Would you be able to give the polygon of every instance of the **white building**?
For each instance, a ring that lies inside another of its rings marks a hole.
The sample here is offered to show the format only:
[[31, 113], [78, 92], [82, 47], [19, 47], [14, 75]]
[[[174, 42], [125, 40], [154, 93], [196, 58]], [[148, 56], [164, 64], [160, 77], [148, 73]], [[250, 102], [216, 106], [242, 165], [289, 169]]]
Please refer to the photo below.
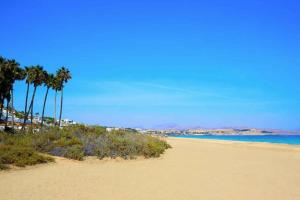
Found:
[[[6, 118], [7, 110], [5, 109], [3, 109], [3, 112], [1, 118], [2, 120], [6, 120]], [[12, 118], [12, 116], [10, 112], [8, 112], [8, 118]]]
[[109, 132], [116, 130], [120, 130], [120, 128], [112, 127], [108, 127], [107, 126], [106, 131]]
[[62, 119], [62, 126], [76, 125], [78, 123], [74, 121], [75, 120], [67, 119]]

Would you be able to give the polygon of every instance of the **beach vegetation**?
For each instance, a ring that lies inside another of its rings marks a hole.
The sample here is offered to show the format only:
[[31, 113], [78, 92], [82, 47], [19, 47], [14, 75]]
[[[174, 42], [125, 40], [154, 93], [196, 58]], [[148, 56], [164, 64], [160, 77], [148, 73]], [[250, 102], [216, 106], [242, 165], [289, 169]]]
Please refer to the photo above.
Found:
[[117, 130], [109, 132], [103, 127], [99, 126], [91, 126], [78, 125], [61, 128], [55, 127], [51, 128], [47, 128], [41, 133], [23, 132], [12, 134], [4, 132], [0, 132], [0, 164], [4, 170], [9, 165], [13, 165], [21, 167], [42, 163], [50, 162], [54, 161], [48, 156], [57, 156], [77, 160], [84, 160], [84, 157], [89, 156], [95, 156], [100, 159], [107, 158], [115, 158], [120, 157], [124, 159], [133, 159], [140, 156], [147, 158], [158, 157], [167, 149], [171, 147], [167, 142], [160, 138], [148, 135], [141, 134], [133, 131], [123, 130]]

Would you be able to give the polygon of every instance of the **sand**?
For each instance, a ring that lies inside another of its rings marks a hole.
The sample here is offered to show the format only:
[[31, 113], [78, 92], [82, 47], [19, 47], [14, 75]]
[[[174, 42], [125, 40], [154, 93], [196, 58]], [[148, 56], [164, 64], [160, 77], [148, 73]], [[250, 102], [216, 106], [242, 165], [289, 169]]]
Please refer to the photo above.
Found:
[[128, 161], [118, 160], [101, 161], [91, 158], [82, 162], [69, 160], [60, 158], [56, 159], [56, 163], [31, 167], [19, 170], [11, 170], [7, 172], [0, 172], [0, 200], [7, 200], [97, 200], [101, 199], [109, 200], [199, 200], [300, 200], [300, 148], [286, 145], [280, 145], [249, 143], [212, 141], [189, 139], [167, 139], [174, 148], [167, 151], [160, 159], [141, 159]]

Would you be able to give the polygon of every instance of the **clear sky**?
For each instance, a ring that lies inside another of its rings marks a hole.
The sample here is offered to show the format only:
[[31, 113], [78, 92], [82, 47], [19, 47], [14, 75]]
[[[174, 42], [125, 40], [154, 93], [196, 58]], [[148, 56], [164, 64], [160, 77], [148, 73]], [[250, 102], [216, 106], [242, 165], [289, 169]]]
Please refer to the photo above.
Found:
[[[246, 127], [300, 129], [300, 26], [299, 1], [281, 0], [253, 0], [249, 1], [213, 0], [208, 1], [192, 0], [179, 1], [175, 0], [162, 0], [140, 1], [136, 0], [102, 1], [85, 1], [41, 0], [31, 1], [1, 0], [0, 54], [8, 58], [15, 58], [22, 66], [38, 64], [43, 65], [48, 71], [53, 72], [61, 65], [67, 66], [72, 71], [73, 78], [65, 88], [65, 101], [64, 117], [87, 123], [114, 126], [139, 127]], [[16, 84], [15, 96], [17, 109], [24, 109], [25, 85], [23, 81]], [[38, 88], [36, 111], [40, 112], [45, 89]], [[53, 91], [48, 100], [46, 113], [53, 116]]]

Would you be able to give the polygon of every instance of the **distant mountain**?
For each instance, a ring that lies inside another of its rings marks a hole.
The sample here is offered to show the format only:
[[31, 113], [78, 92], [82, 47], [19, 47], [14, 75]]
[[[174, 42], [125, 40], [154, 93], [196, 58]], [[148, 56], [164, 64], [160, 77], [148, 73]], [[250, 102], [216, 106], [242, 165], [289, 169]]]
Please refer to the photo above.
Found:
[[165, 124], [160, 124], [153, 127], [154, 129], [159, 130], [168, 130], [172, 129], [177, 130], [184, 130], [185, 128], [175, 123], [163, 123]]
[[285, 134], [293, 134], [297, 135], [300, 134], [300, 130], [286, 130], [274, 129], [270, 129], [270, 131], [274, 132], [272, 133]]

